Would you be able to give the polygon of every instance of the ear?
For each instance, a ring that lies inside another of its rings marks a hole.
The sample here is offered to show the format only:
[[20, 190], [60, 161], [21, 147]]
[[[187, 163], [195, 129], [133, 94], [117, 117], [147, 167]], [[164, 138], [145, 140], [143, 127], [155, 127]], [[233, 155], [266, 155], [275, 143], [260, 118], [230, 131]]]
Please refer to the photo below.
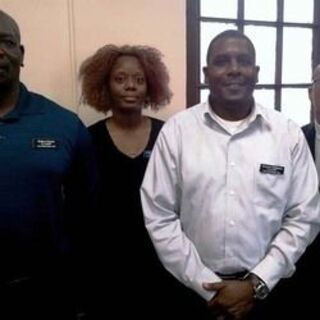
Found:
[[20, 65], [22, 68], [24, 65], [24, 59], [25, 49], [23, 45], [20, 45], [21, 56], [21, 60]]
[[256, 77], [255, 82], [256, 83], [258, 83], [259, 79], [259, 76], [260, 66], [255, 66], [255, 72], [256, 74], [255, 79]]
[[309, 99], [312, 103], [312, 89], [311, 85], [308, 89], [308, 93]]
[[203, 71], [205, 79], [204, 77], [204, 83], [207, 84], [208, 84], [208, 68], [206, 65], [204, 68], [203, 66]]

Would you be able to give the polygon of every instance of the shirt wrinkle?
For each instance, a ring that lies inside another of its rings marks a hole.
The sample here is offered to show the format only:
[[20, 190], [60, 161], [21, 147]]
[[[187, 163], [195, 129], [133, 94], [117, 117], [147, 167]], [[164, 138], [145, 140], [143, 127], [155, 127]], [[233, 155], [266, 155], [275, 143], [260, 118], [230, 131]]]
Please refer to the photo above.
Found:
[[[192, 288], [205, 298], [210, 299], [213, 295], [202, 289], [201, 282], [218, 280], [217, 272], [223, 274], [234, 273], [246, 270], [253, 271], [263, 279], [271, 290], [280, 278], [290, 276], [294, 270], [294, 265], [306, 246], [319, 230], [320, 213], [315, 166], [304, 139], [297, 139], [301, 134], [300, 128], [291, 121], [286, 119], [278, 112], [256, 104], [245, 128], [240, 132], [231, 136], [215, 125], [208, 124], [208, 120], [216, 124], [207, 101], [181, 112], [169, 119], [162, 129], [152, 154], [141, 190], [142, 202], [147, 223], [146, 227], [165, 266], [170, 271], [187, 286]], [[170, 220], [165, 218], [169, 215], [180, 218], [181, 228], [170, 229]], [[174, 245], [167, 249], [166, 244], [173, 236], [175, 240]], [[162, 234], [161, 243], [156, 241], [158, 232]], [[182, 252], [188, 252], [188, 257], [183, 256]], [[263, 166], [267, 172], [261, 172]]]

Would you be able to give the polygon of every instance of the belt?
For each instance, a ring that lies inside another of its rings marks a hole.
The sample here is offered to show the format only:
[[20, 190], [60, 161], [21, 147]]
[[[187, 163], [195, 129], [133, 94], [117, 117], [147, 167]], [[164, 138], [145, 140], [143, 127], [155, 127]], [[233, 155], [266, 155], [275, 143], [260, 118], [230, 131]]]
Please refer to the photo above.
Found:
[[248, 271], [243, 271], [239, 272], [230, 274], [224, 274], [217, 272], [216, 273], [221, 279], [226, 280], [242, 280], [248, 273]]

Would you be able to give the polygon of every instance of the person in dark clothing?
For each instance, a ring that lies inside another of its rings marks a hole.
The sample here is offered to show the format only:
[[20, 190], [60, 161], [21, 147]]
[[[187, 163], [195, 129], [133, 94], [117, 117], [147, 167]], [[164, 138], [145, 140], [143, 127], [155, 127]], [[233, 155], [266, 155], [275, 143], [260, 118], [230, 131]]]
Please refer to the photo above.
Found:
[[[149, 106], [154, 111], [169, 103], [172, 95], [169, 86], [169, 77], [167, 69], [161, 59], [162, 55], [157, 49], [147, 46], [128, 45], [118, 46], [109, 44], [99, 49], [95, 54], [84, 61], [80, 69], [80, 78], [82, 82], [82, 94], [84, 103], [103, 113], [111, 111], [111, 115], [89, 127], [95, 147], [100, 172], [99, 216], [97, 216], [95, 237], [98, 248], [93, 255], [93, 292], [91, 304], [91, 318], [102, 319], [113, 309], [118, 319], [122, 316], [138, 316], [150, 318], [152, 309], [155, 316], [171, 316], [177, 309], [177, 315], [181, 313], [177, 302], [184, 294], [179, 291], [180, 285], [161, 265], [144, 226], [139, 190], [152, 149], [163, 122], [144, 115], [143, 110]], [[108, 290], [108, 298], [102, 293]]]
[[19, 27], [12, 17], [0, 10], [0, 173], [0, 295], [1, 299], [0, 312], [0, 319], [75, 319], [78, 306], [75, 296], [74, 284], [79, 267], [74, 264], [83, 254], [85, 216], [81, 213], [88, 213], [94, 204], [95, 172], [93, 152], [90, 135], [85, 127], [76, 115], [43, 96], [29, 91], [19, 80], [20, 68], [23, 64], [24, 48], [21, 44]]

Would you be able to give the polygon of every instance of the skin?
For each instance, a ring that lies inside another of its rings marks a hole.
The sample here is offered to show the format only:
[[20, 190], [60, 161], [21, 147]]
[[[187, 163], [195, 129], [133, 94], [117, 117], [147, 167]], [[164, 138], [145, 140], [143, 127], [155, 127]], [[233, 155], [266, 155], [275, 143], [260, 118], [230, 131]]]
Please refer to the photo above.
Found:
[[120, 56], [116, 61], [111, 71], [109, 82], [109, 88], [113, 103], [112, 108], [113, 113], [127, 112], [140, 114], [147, 94], [147, 84], [144, 72], [138, 59], [132, 56]]
[[139, 155], [145, 148], [148, 142], [151, 129], [151, 123], [150, 119], [142, 115], [142, 111], [147, 97], [147, 82], [144, 71], [138, 59], [132, 56], [120, 56], [116, 61], [111, 71], [108, 86], [112, 104], [111, 108], [112, 112], [112, 116], [106, 120], [106, 124], [112, 138], [118, 149], [128, 156], [133, 158]]
[[254, 303], [254, 294], [253, 287], [251, 281], [247, 280], [227, 280], [217, 283], [207, 283], [203, 284], [204, 288], [209, 291], [216, 292], [216, 295], [208, 302], [208, 306], [213, 315], [218, 316], [219, 320], [228, 319], [235, 319], [237, 320], [244, 319], [246, 315], [250, 312], [253, 307]]
[[313, 73], [313, 83], [311, 87], [309, 89], [309, 98], [311, 102], [313, 115], [318, 124], [320, 124], [320, 65], [317, 65], [314, 70]]
[[20, 42], [20, 37], [15, 22], [8, 16], [1, 11], [0, 12], [0, 116], [2, 116], [13, 109], [18, 97], [19, 87], [20, 68], [23, 64], [24, 53], [24, 49]]
[[[215, 113], [226, 120], [235, 121], [243, 119], [249, 115], [254, 105], [253, 94], [254, 87], [258, 80], [259, 67], [255, 65], [255, 53], [247, 40], [242, 38], [228, 37], [219, 39], [211, 48], [211, 53], [209, 57], [208, 65], [203, 69], [206, 81], [210, 90], [209, 102]], [[253, 307], [254, 303], [254, 292], [251, 280], [225, 280], [218, 283], [207, 283], [203, 284], [204, 289], [217, 293], [208, 303], [209, 310], [220, 320], [238, 319], [244, 319]]]
[[247, 40], [242, 38], [228, 38], [220, 38], [212, 47], [210, 57], [207, 66], [203, 68], [206, 83], [208, 84], [210, 92], [210, 104], [216, 114], [227, 120], [234, 121], [241, 120], [248, 116], [252, 109], [253, 105], [253, 93], [254, 87], [258, 80], [259, 67], [255, 65], [255, 55]]

